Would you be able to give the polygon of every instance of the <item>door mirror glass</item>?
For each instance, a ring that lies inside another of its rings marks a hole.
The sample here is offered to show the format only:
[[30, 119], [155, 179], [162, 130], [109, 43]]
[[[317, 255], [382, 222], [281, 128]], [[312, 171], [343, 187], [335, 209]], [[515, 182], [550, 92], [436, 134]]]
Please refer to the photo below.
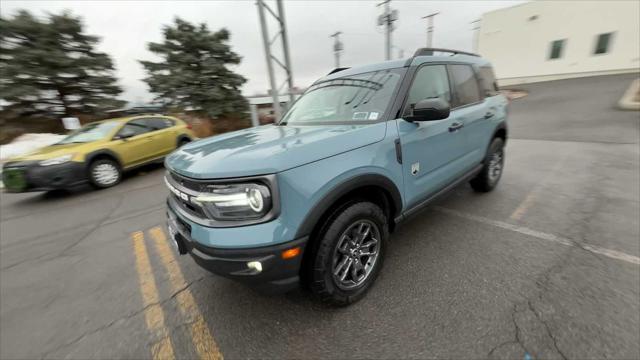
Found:
[[404, 117], [410, 122], [418, 121], [430, 121], [446, 119], [450, 113], [450, 104], [446, 100], [439, 98], [428, 98], [430, 99], [425, 99], [418, 102], [413, 106], [412, 115]]

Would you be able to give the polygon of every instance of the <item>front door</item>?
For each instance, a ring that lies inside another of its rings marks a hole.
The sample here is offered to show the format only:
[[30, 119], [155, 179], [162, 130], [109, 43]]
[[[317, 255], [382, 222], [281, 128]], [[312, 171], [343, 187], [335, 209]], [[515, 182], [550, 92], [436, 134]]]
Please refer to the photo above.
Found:
[[[409, 122], [402, 119], [397, 120], [398, 128], [402, 149], [405, 195], [408, 207], [415, 205], [451, 182], [464, 171], [464, 166], [459, 162], [465, 153], [464, 131], [458, 119], [453, 114], [447, 118], [435, 121], [415, 122]], [[451, 95], [450, 84], [446, 65], [423, 65], [417, 70], [405, 102], [405, 106], [402, 115], [410, 114], [412, 108], [418, 101], [429, 98], [441, 98], [451, 103]]]

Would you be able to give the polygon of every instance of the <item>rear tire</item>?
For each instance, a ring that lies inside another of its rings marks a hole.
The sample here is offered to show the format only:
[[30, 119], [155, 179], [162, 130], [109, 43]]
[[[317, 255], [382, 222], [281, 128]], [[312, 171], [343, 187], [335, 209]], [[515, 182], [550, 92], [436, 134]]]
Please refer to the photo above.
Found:
[[371, 287], [378, 275], [383, 265], [386, 244], [389, 234], [388, 220], [381, 208], [371, 202], [357, 202], [344, 208], [335, 215], [328, 219], [319, 236], [317, 249], [313, 261], [311, 279], [311, 290], [327, 303], [337, 306], [345, 306], [356, 302], [362, 298]]
[[180, 139], [179, 143], [178, 141], [178, 147], [176, 148], [180, 148], [190, 142], [191, 142], [191, 140], [186, 138], [182, 138], [184, 139]]
[[88, 177], [92, 186], [98, 189], [108, 188], [116, 185], [121, 181], [122, 175], [121, 169], [118, 163], [110, 159], [103, 158], [94, 161], [90, 164]]
[[502, 175], [504, 167], [504, 141], [500, 138], [494, 138], [490, 146], [485, 158], [483, 167], [476, 177], [471, 180], [470, 183], [471, 187], [476, 191], [481, 192], [488, 192], [494, 189], [497, 185]]

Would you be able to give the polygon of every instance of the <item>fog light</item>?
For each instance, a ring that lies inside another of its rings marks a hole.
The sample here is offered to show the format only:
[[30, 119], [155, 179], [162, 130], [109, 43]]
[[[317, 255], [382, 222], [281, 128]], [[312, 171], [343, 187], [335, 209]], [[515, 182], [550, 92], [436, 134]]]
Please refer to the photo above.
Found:
[[256, 271], [258, 273], [262, 272], [262, 265], [260, 261], [252, 261], [247, 263], [247, 267], [251, 269]]

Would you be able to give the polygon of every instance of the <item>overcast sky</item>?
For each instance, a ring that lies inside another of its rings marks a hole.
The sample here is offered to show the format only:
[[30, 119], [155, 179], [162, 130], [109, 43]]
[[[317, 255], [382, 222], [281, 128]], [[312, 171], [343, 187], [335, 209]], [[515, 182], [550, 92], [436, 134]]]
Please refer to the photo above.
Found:
[[[143, 102], [152, 99], [147, 87], [141, 80], [146, 74], [137, 60], [157, 60], [145, 47], [148, 42], [161, 42], [161, 26], [171, 23], [176, 16], [191, 22], [205, 22], [213, 31], [225, 26], [231, 33], [231, 46], [242, 58], [242, 63], [234, 69], [248, 79], [242, 90], [245, 95], [265, 93], [269, 84], [255, 0], [217, 1], [13, 1], [1, 0], [0, 7], [3, 16], [11, 16], [17, 9], [28, 9], [40, 17], [47, 12], [56, 13], [66, 9], [83, 18], [87, 33], [101, 37], [99, 49], [111, 55], [115, 63], [119, 83], [124, 91], [120, 98], [133, 102]], [[343, 52], [341, 62], [342, 67], [384, 61], [384, 30], [376, 25], [377, 16], [382, 12], [382, 7], [376, 7], [377, 1], [288, 1], [284, 2], [290, 42], [291, 57], [295, 86], [305, 87], [332, 69], [334, 64], [333, 40], [328, 36], [336, 31], [342, 31]], [[523, 1], [396, 1], [390, 5], [400, 13], [392, 38], [394, 59], [402, 50], [406, 58], [426, 43], [426, 22], [420, 17], [437, 11], [441, 12], [435, 19], [434, 46], [464, 50], [472, 50], [473, 26], [470, 22], [480, 18], [484, 12], [514, 5]], [[276, 24], [271, 18], [269, 22], [271, 34], [275, 34]], [[274, 0], [267, 0], [267, 4], [275, 8]], [[278, 84], [285, 80], [279, 73]], [[279, 43], [275, 55], [281, 55]]]

